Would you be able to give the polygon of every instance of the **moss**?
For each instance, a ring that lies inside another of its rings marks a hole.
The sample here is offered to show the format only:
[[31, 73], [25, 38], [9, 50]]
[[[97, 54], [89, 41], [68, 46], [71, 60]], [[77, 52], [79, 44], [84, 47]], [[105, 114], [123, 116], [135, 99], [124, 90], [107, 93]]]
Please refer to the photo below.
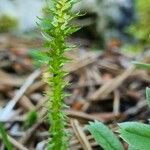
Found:
[[1, 15], [0, 18], [0, 32], [7, 32], [17, 27], [18, 23], [16, 19], [17, 18], [15, 18], [11, 16], [5, 15]]

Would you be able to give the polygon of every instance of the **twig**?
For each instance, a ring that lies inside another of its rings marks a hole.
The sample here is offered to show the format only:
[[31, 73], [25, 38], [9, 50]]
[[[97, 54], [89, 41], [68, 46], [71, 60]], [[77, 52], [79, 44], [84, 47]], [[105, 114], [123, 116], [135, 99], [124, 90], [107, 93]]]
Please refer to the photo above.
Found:
[[79, 124], [80, 123], [76, 120], [71, 120], [71, 124], [75, 133], [81, 144], [84, 150], [92, 150], [92, 149], [88, 140], [86, 137], [86, 136]]
[[21, 144], [13, 138], [12, 137], [8, 135], [8, 138], [9, 140], [13, 145], [14, 146], [18, 149], [21, 150], [29, 150]]
[[117, 89], [128, 77], [133, 72], [135, 68], [135, 66], [132, 66], [129, 68], [120, 75], [115, 78], [111, 81], [106, 83], [107, 84], [102, 85], [102, 87], [100, 87], [95, 93], [94, 92], [92, 96], [88, 98], [90, 102], [91, 101], [96, 101], [100, 99], [100, 98], [104, 98], [108, 96], [112, 91], [113, 93], [113, 90]]
[[44, 120], [42, 120], [38, 121], [35, 125], [32, 126], [34, 127], [32, 127], [25, 132], [25, 133], [19, 141], [21, 142], [19, 143], [26, 144], [29, 139], [30, 139], [32, 135], [38, 127], [43, 121]]
[[113, 109], [113, 113], [117, 116], [119, 114], [120, 104], [120, 94], [118, 90], [115, 90], [114, 92], [114, 96]]
[[86, 66], [87, 66], [97, 61], [98, 57], [102, 54], [96, 55], [95, 54], [91, 56], [83, 59], [75, 63], [70, 64], [65, 66], [66, 70], [68, 70], [68, 72], [73, 72], [83, 68]]
[[16, 104], [20, 99], [29, 87], [31, 86], [35, 79], [39, 77], [41, 73], [41, 71], [39, 70], [37, 70], [33, 72], [27, 79], [23, 85], [19, 90], [20, 91], [17, 91], [13, 99], [11, 99], [3, 110], [2, 112], [1, 110], [0, 118], [4, 118], [4, 120], [8, 118], [6, 118], [2, 117], [5, 116], [10, 113], [11, 113], [11, 112]]
[[66, 110], [67, 116], [72, 117], [70, 118], [83, 119], [89, 121], [99, 120], [100, 121], [104, 122], [104, 120], [98, 117], [96, 117], [93, 115], [87, 114], [83, 112], [70, 110]]
[[140, 100], [136, 105], [136, 106], [130, 108], [125, 111], [124, 114], [129, 115], [134, 115], [138, 113], [143, 107], [147, 106], [147, 101], [145, 100]]

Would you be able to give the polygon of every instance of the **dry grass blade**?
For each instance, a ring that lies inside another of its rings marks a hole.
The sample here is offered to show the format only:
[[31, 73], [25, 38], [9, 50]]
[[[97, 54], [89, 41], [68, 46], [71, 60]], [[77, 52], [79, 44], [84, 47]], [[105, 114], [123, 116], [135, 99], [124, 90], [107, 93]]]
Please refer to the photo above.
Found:
[[115, 90], [114, 93], [114, 97], [113, 108], [113, 112], [116, 116], [120, 113], [119, 109], [120, 111], [120, 94], [118, 90]]
[[108, 82], [101, 87], [96, 91], [95, 90], [95, 94], [94, 92], [93, 95], [89, 97], [89, 101], [96, 101], [100, 99], [100, 98], [104, 98], [106, 97], [112, 92], [120, 86], [134, 70], [135, 68], [136, 67], [132, 66], [126, 70], [120, 75], [113, 79], [112, 81]]
[[34, 127], [32, 127], [25, 132], [25, 133], [20, 140], [20, 143], [24, 144], [28, 143], [27, 142], [35, 132], [38, 127], [43, 121], [42, 119], [39, 121], [34, 125], [32, 126]]
[[20, 150], [29, 150], [25, 147], [20, 143], [10, 136], [8, 136], [9, 141], [11, 142], [13, 146]]
[[32, 111], [35, 107], [28, 97], [24, 96], [23, 96], [19, 102], [19, 103], [24, 109], [28, 111]]
[[80, 126], [78, 121], [76, 120], [71, 120], [71, 124], [75, 133], [81, 144], [84, 150], [92, 150], [91, 146], [84, 132], [83, 131], [83, 130]]
[[12, 76], [5, 72], [1, 70], [0, 71], [0, 82], [2, 85], [15, 86], [20, 86], [22, 84], [23, 80], [24, 79], [18, 78], [20, 77], [14, 78], [14, 76]]
[[124, 112], [124, 114], [129, 115], [134, 115], [140, 111], [140, 110], [146, 106], [147, 106], [147, 101], [146, 100], [142, 100], [138, 102], [135, 106], [128, 109]]
[[101, 55], [99, 54], [100, 55], [94, 54], [93, 55], [86, 58], [82, 59], [77, 62], [72, 63], [65, 66], [66, 70], [68, 70], [68, 72], [73, 72], [77, 70], [81, 69], [97, 61], [97, 58]]
[[33, 72], [27, 79], [23, 85], [15, 95], [13, 99], [12, 98], [8, 104], [7, 104], [5, 108], [3, 108], [2, 112], [1, 110], [1, 114], [0, 116], [1, 120], [5, 121], [7, 118], [4, 116], [7, 116], [7, 114], [10, 114], [16, 104], [20, 99], [29, 87], [31, 86], [35, 79], [39, 77], [41, 73], [41, 71], [39, 70], [37, 70]]
[[96, 117], [93, 115], [87, 114], [83, 112], [70, 110], [66, 110], [67, 115], [72, 118], [80, 119], [84, 120], [83, 119], [87, 121], [92, 121], [96, 120], [104, 122], [104, 120], [98, 117]]

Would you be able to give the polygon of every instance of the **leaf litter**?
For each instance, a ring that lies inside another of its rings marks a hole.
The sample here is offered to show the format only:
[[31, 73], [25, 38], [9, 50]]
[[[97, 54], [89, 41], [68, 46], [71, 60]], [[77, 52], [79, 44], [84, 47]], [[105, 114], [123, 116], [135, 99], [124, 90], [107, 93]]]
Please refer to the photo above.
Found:
[[[138, 62], [139, 58], [143, 62], [148, 62], [150, 57], [146, 52], [141, 56], [137, 58], [125, 55], [119, 51], [115, 51], [111, 49], [103, 51], [91, 51], [90, 46], [85, 46], [83, 41], [83, 45], [70, 52], [65, 53], [73, 60], [63, 68], [70, 72], [66, 78], [71, 84], [65, 89], [70, 95], [66, 100], [66, 104], [70, 106], [70, 110], [65, 110], [69, 118], [69, 122], [67, 130], [72, 134], [70, 142], [70, 149], [98, 149], [98, 146], [90, 135], [85, 131], [84, 126], [90, 121], [98, 120], [106, 123], [110, 123], [137, 120], [141, 122], [146, 122], [150, 115], [145, 98], [145, 87], [150, 85], [150, 71], [138, 69], [132, 62], [135, 58]], [[13, 147], [22, 150], [33, 150], [31, 149], [40, 150], [44, 149], [48, 136], [48, 124], [46, 120], [46, 115], [47, 109], [43, 107], [46, 101], [46, 97], [44, 96], [44, 92], [47, 88], [47, 85], [42, 80], [41, 73], [45, 67], [36, 68], [33, 64], [33, 59], [28, 53], [31, 49], [40, 48], [42, 42], [41, 39], [28, 40], [28, 39], [14, 37], [5, 35], [5, 39], [1, 42], [0, 49], [0, 121], [3, 122], [8, 134], [8, 139]], [[27, 115], [31, 120], [30, 125], [26, 127]], [[34, 116], [28, 114], [34, 111]], [[32, 120], [35, 116], [37, 116], [37, 120]], [[0, 147], [4, 147], [2, 143], [0, 143]]]

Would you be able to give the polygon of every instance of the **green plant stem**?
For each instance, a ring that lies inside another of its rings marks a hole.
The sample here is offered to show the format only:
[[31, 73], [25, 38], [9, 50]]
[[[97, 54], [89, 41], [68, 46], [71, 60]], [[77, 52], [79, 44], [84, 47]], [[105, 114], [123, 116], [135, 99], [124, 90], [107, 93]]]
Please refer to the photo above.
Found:
[[49, 150], [67, 150], [68, 148], [68, 135], [65, 130], [67, 123], [66, 115], [63, 110], [65, 107], [64, 100], [66, 96], [64, 89], [68, 84], [66, 83], [64, 79], [66, 75], [66, 73], [63, 69], [64, 64], [69, 60], [65, 57], [65, 51], [66, 51], [71, 48], [67, 45], [65, 41], [68, 36], [79, 29], [79, 28], [76, 27], [69, 24], [70, 21], [74, 18], [78, 16], [78, 14], [74, 14], [71, 10], [73, 5], [78, 1], [76, 0], [49, 0], [50, 4], [48, 8], [47, 7], [48, 13], [46, 14], [46, 18], [42, 19], [41, 20], [40, 18], [41, 22], [40, 26], [44, 37], [46, 42], [46, 46], [48, 50], [46, 54], [48, 58], [47, 69], [46, 75], [47, 73], [48, 77], [46, 77], [46, 81], [48, 84], [50, 91], [51, 92], [47, 92], [48, 100], [48, 115], [50, 126], [49, 132], [50, 132], [51, 137], [48, 143], [47, 148]]
[[[67, 148], [66, 139], [67, 141], [66, 135], [67, 137], [65, 130], [66, 123], [65, 122], [66, 118], [62, 111], [63, 107], [64, 99], [65, 98], [64, 93], [64, 89], [65, 85], [64, 78], [65, 74], [62, 69], [63, 53], [64, 53], [63, 48], [64, 42], [63, 40], [60, 42], [59, 36], [57, 40], [56, 38], [55, 45], [56, 43], [61, 43], [59, 44], [58, 44], [57, 51], [56, 48], [54, 53], [52, 49], [50, 56], [51, 55], [54, 55], [49, 65], [51, 69], [52, 67], [55, 71], [50, 74], [52, 75], [51, 90], [52, 92], [49, 99], [50, 105], [51, 110], [48, 115], [50, 120], [51, 126], [50, 132], [54, 135], [51, 136], [53, 136], [50, 142], [53, 146], [53, 150], [57, 150], [61, 149], [62, 150], [66, 150]], [[57, 140], [57, 144], [55, 144], [56, 142]]]
[[41, 19], [40, 18], [41, 22], [40, 26], [44, 37], [46, 42], [45, 46], [49, 49], [46, 53], [46, 54], [48, 58], [48, 64], [47, 62], [48, 68], [46, 74], [47, 74], [46, 81], [48, 84], [50, 89], [47, 93], [48, 99], [48, 115], [50, 126], [49, 132], [50, 132], [51, 137], [48, 143], [47, 148], [49, 150], [67, 150], [68, 148], [68, 135], [65, 130], [65, 128], [67, 124], [67, 118], [63, 110], [65, 107], [64, 100], [66, 96], [64, 89], [68, 84], [64, 79], [66, 75], [66, 73], [63, 69], [64, 64], [69, 60], [65, 57], [65, 51], [66, 51], [71, 48], [66, 44], [65, 40], [69, 35], [80, 29], [73, 26], [68, 23], [74, 18], [78, 16], [78, 14], [74, 14], [71, 12], [72, 6], [78, 1], [76, 0], [49, 0], [50, 4], [48, 10], [47, 8], [48, 12], [45, 17], [47, 18]]

